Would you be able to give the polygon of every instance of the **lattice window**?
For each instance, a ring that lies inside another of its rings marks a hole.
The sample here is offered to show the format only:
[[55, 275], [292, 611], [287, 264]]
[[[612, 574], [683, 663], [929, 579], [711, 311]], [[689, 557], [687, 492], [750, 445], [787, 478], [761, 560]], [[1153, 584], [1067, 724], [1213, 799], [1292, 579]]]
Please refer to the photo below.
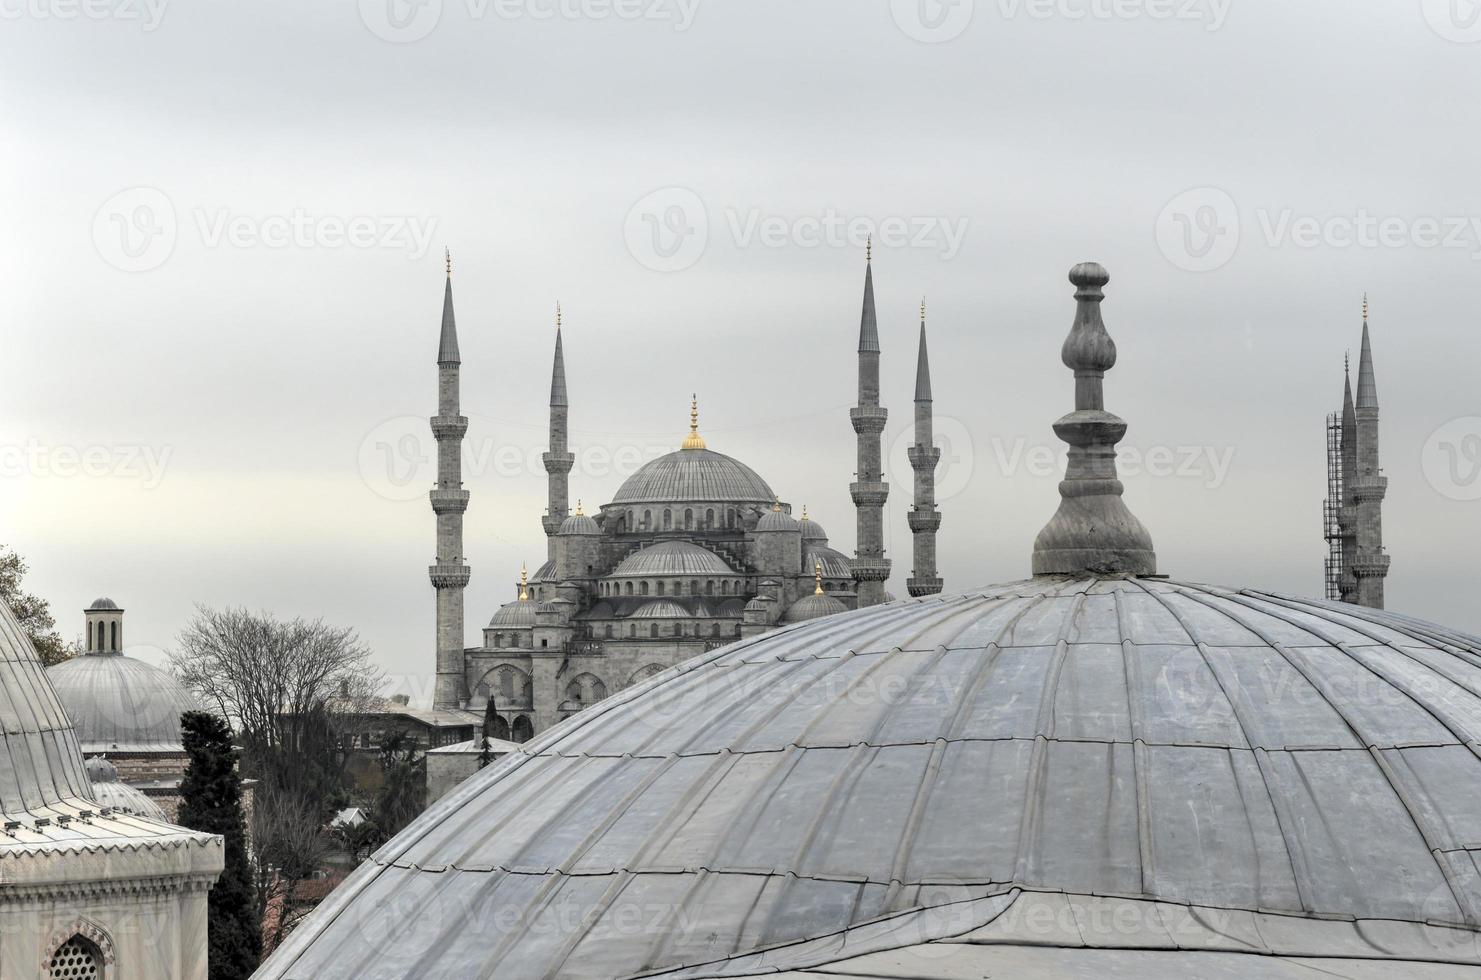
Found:
[[74, 936], [55, 950], [50, 961], [50, 977], [54, 980], [98, 980], [103, 977], [103, 958], [94, 944], [80, 936]]

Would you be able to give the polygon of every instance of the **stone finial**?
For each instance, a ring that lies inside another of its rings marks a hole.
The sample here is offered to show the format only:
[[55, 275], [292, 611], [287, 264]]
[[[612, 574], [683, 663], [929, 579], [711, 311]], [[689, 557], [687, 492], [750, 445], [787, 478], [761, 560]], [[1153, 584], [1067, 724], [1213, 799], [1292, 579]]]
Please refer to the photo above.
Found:
[[1061, 501], [1059, 509], [1037, 538], [1033, 555], [1033, 574], [1147, 575], [1156, 574], [1156, 559], [1150, 534], [1122, 502], [1123, 487], [1116, 472], [1116, 446], [1126, 433], [1126, 422], [1104, 410], [1104, 374], [1116, 364], [1117, 350], [1102, 320], [1101, 305], [1110, 274], [1098, 263], [1084, 263], [1071, 270], [1069, 279], [1076, 288], [1077, 311], [1072, 329], [1061, 350], [1062, 360], [1075, 374], [1075, 411], [1055, 422], [1055, 434], [1070, 446], [1066, 477], [1060, 484]]

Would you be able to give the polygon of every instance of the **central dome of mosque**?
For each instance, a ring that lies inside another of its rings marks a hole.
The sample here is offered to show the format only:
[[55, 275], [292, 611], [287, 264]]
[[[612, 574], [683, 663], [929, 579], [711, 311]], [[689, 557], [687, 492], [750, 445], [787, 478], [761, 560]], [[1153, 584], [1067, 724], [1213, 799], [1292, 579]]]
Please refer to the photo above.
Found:
[[648, 462], [625, 481], [612, 500], [613, 505], [657, 503], [709, 502], [763, 504], [770, 508], [777, 498], [770, 486], [750, 467], [726, 455], [707, 449], [681, 449]]

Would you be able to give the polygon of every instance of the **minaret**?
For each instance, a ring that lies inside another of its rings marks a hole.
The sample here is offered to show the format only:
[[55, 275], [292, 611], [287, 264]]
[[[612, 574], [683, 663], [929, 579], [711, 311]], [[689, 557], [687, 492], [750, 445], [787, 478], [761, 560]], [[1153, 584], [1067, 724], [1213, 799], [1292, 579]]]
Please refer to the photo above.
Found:
[[1357, 552], [1355, 528], [1356, 522], [1356, 506], [1353, 497], [1357, 471], [1357, 422], [1351, 382], [1350, 362], [1344, 357], [1344, 397], [1340, 423], [1341, 443], [1340, 463], [1342, 494], [1340, 518], [1342, 571], [1339, 587], [1341, 600], [1350, 603], [1357, 603], [1357, 583], [1353, 570]]
[[[563, 351], [561, 307], [557, 303], [556, 316], [557, 327], [549, 409], [549, 450], [542, 457], [548, 477], [548, 500], [547, 513], [542, 522], [548, 538], [556, 534], [569, 512], [569, 474], [574, 464], [574, 455], [568, 451], [568, 401]], [[554, 543], [549, 541], [549, 559], [554, 559]]]
[[1116, 446], [1126, 433], [1126, 422], [1104, 409], [1104, 374], [1116, 364], [1117, 350], [1102, 321], [1101, 305], [1110, 274], [1098, 263], [1085, 263], [1072, 268], [1069, 279], [1076, 288], [1077, 311], [1071, 332], [1061, 348], [1062, 361], [1075, 375], [1075, 411], [1054, 423], [1055, 434], [1070, 446], [1065, 480], [1060, 483], [1061, 504], [1035, 542], [1032, 567], [1034, 575], [1156, 575], [1156, 558], [1149, 532], [1125, 505], [1116, 467]]
[[1356, 509], [1356, 556], [1352, 568], [1357, 581], [1357, 604], [1383, 610], [1385, 581], [1391, 560], [1383, 551], [1382, 503], [1386, 495], [1387, 479], [1381, 472], [1379, 446], [1379, 408], [1368, 320], [1368, 304], [1365, 296], [1364, 303], [1362, 337], [1355, 408], [1356, 430], [1356, 476], [1351, 493]]
[[921, 319], [915, 397], [915, 444], [908, 449], [908, 458], [914, 473], [914, 506], [907, 518], [913, 535], [914, 570], [906, 585], [911, 596], [921, 596], [941, 593], [944, 584], [937, 571], [936, 537], [942, 518], [936, 506], [935, 474], [941, 455], [940, 449], [934, 445], [933, 424], [933, 404], [927, 346], [925, 315], [925, 302], [923, 298], [921, 308]]
[[856, 480], [850, 488], [857, 513], [856, 557], [851, 563], [860, 608], [885, 602], [885, 584], [890, 574], [890, 563], [884, 556], [883, 531], [883, 507], [888, 496], [888, 485], [883, 481], [881, 436], [889, 414], [880, 404], [879, 366], [880, 354], [872, 276], [872, 239], [866, 250], [866, 273], [858, 352], [858, 406], [850, 410], [851, 421], [857, 436], [857, 457]]
[[451, 253], [446, 257], [447, 271], [438, 360], [439, 390], [439, 413], [431, 419], [431, 428], [437, 443], [437, 486], [429, 494], [437, 525], [437, 563], [428, 569], [436, 594], [436, 680], [433, 708], [457, 708], [466, 702], [464, 667], [464, 591], [471, 575], [463, 554], [463, 516], [469, 504], [469, 492], [462, 487], [461, 444], [468, 427], [468, 419], [460, 414], [460, 361], [451, 285]]

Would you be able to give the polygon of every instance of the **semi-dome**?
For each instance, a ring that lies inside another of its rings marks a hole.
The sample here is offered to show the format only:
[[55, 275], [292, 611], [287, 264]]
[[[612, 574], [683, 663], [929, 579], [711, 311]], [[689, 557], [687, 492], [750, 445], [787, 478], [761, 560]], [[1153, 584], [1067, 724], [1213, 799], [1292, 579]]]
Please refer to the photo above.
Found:
[[784, 615], [784, 621], [788, 623], [797, 623], [832, 615], [848, 611], [846, 606], [839, 600], [826, 594], [810, 594], [791, 604]]
[[[284, 978], [527, 977], [738, 976], [828, 963], [846, 946], [859, 953], [987, 928], [1026, 896], [1076, 907], [1077, 896], [1114, 896], [1146, 911], [1150, 930], [1170, 912], [1215, 925], [1210, 945], [1316, 956], [1337, 946], [1375, 956], [1430, 958], [1435, 942], [1474, 962], [1481, 880], [1472, 863], [1481, 828], [1481, 676], [1481, 639], [1400, 616], [1270, 593], [1233, 591], [1156, 579], [1045, 578], [966, 595], [913, 600], [792, 627], [686, 662], [658, 683], [612, 697], [471, 779], [375, 856], [291, 940], [263, 976]], [[674, 908], [684, 911], [638, 939], [620, 921], [635, 908]], [[445, 926], [468, 909], [489, 910], [464, 929]]]
[[687, 541], [673, 540], [663, 542], [641, 549], [621, 562], [612, 574], [616, 577], [714, 576], [724, 576], [737, 574], [726, 562], [713, 552]]
[[671, 600], [655, 600], [643, 604], [631, 614], [631, 619], [680, 619], [693, 618], [693, 614], [683, 606]]
[[650, 461], [626, 480], [613, 498], [612, 505], [696, 502], [743, 503], [761, 504], [770, 507], [776, 499], [774, 492], [758, 474], [746, 465], [728, 456], [706, 449], [683, 449]]
[[171, 673], [121, 653], [87, 653], [50, 667], [46, 673], [73, 723], [84, 754], [108, 752], [183, 752], [179, 717], [186, 712], [199, 710], [199, 703]]
[[822, 565], [824, 579], [848, 579], [852, 577], [852, 566], [848, 557], [833, 549], [823, 546], [810, 546], [805, 549], [804, 565], [810, 567], [818, 564]]
[[518, 629], [535, 627], [537, 620], [537, 604], [529, 599], [518, 599], [502, 606], [496, 611], [489, 624], [490, 628]]

